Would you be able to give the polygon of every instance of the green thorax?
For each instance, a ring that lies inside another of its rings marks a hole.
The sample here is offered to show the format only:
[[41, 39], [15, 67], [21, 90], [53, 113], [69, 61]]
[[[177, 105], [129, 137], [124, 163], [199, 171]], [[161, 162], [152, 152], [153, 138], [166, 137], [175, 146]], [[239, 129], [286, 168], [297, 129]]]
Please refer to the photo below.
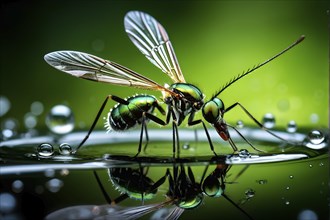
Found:
[[195, 102], [202, 102], [204, 97], [202, 92], [195, 86], [191, 84], [185, 83], [174, 83], [176, 84], [172, 84], [169, 89], [184, 96], [188, 101]]

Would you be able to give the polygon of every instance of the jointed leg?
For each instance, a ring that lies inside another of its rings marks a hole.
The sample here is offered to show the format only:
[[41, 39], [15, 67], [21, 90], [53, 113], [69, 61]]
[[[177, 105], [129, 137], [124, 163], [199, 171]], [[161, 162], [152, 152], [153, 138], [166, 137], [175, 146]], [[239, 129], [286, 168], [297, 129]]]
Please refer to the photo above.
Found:
[[98, 112], [87, 134], [83, 140], [81, 142], [73, 153], [76, 153], [79, 149], [86, 141], [89, 137], [91, 133], [94, 129], [106, 105], [109, 100], [110, 99], [111, 99], [119, 103], [127, 105], [128, 104], [130, 104], [127, 101], [119, 97], [111, 95], [108, 95], [105, 99]]
[[158, 124], [163, 125], [163, 126], [166, 125], [166, 122], [163, 121], [159, 118], [147, 112], [143, 112], [142, 120], [141, 125], [141, 129], [139, 145], [137, 154], [133, 157], [139, 156], [137, 155], [141, 152], [143, 137], [143, 131], [145, 131], [146, 139], [146, 143], [144, 147], [144, 151], [145, 153], [149, 140], [149, 138], [147, 128], [147, 122], [146, 120], [147, 118]]
[[261, 129], [267, 132], [273, 136], [287, 143], [291, 144], [296, 145], [297, 143], [289, 141], [279, 136], [272, 132], [261, 124], [252, 114], [248, 112], [246, 108], [242, 106], [239, 102], [237, 102], [227, 108], [225, 111], [226, 112], [230, 111], [232, 109], [237, 106], [240, 106], [243, 111], [258, 125]]
[[[204, 120], [203, 122], [200, 118], [199, 120], [191, 121], [188, 120], [188, 126], [192, 126], [202, 123], [203, 127], [209, 143], [211, 151], [215, 154], [216, 157], [217, 155], [215, 151], [214, 152], [214, 147], [212, 142], [208, 131], [204, 122]], [[190, 117], [189, 118], [190, 120]]]
[[260, 152], [265, 152], [263, 151], [258, 149], [251, 144], [238, 130], [234, 127], [228, 124], [227, 125], [227, 126], [235, 130], [245, 142], [249, 144], [253, 149]]

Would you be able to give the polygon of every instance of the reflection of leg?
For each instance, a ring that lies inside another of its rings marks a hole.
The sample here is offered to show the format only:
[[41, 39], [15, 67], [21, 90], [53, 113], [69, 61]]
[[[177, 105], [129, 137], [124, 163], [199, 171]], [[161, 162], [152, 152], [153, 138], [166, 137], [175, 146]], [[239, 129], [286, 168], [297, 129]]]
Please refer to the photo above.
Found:
[[227, 108], [225, 111], [226, 112], [230, 111], [232, 109], [237, 106], [238, 106], [252, 119], [255, 123], [256, 124], [263, 130], [267, 132], [273, 136], [287, 143], [295, 145], [297, 143], [289, 141], [277, 135], [265, 127], [244, 107], [238, 102], [235, 103]]
[[188, 126], [192, 126], [202, 123], [204, 130], [208, 140], [211, 151], [215, 154], [216, 157], [217, 155], [215, 151], [214, 152], [214, 147], [212, 142], [208, 131], [204, 122], [204, 120], [203, 122], [200, 118], [199, 120], [192, 121], [188, 121]]
[[222, 194], [222, 198], [223, 197], [235, 207], [243, 213], [248, 219], [253, 220], [254, 220], [248, 213], [239, 206], [231, 199], [225, 194]]

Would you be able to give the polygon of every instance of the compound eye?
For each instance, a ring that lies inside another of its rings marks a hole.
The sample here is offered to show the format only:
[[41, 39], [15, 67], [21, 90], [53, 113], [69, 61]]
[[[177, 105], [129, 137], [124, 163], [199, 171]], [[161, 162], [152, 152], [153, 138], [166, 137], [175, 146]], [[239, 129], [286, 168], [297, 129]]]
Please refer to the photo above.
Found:
[[215, 103], [216, 103], [217, 106], [220, 112], [223, 113], [225, 109], [225, 106], [222, 100], [218, 98], [214, 98], [211, 100]]
[[210, 101], [205, 103], [202, 110], [203, 116], [205, 119], [207, 121], [212, 124], [219, 120], [220, 114], [219, 109], [217, 104], [213, 101]]

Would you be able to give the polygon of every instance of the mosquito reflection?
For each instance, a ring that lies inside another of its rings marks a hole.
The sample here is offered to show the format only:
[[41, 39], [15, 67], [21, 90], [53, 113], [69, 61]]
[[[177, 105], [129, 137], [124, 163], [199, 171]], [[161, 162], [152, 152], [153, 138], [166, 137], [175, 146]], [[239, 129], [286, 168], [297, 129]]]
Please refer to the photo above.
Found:
[[[154, 212], [150, 219], [177, 219], [187, 211], [201, 207], [205, 197], [222, 198], [226, 200], [244, 215], [246, 219], [253, 219], [244, 209], [240, 207], [239, 201], [235, 202], [227, 195], [226, 186], [228, 184], [236, 183], [239, 177], [247, 170], [248, 166], [246, 166], [239, 172], [233, 176], [232, 172], [229, 174], [231, 181], [227, 181], [226, 177], [232, 166], [224, 163], [217, 163], [214, 169], [210, 172], [209, 170], [212, 165], [206, 165], [198, 182], [193, 170], [198, 166], [192, 166], [182, 163], [173, 163], [171, 167], [166, 168], [165, 174], [154, 182], [148, 175], [149, 167], [143, 167], [140, 163], [137, 168], [125, 167], [109, 168], [108, 171], [109, 178], [113, 185], [121, 194], [117, 197], [111, 198], [106, 189], [108, 185], [104, 185], [103, 182], [96, 171], [93, 172], [99, 187], [104, 197], [108, 204], [106, 205], [75, 206], [62, 209], [48, 215], [46, 219], [50, 219], [65, 218], [65, 215], [70, 215], [84, 212], [89, 214], [87, 219], [138, 219], [150, 213]], [[123, 207], [120, 203], [127, 199], [141, 200], [141, 204], [133, 207]], [[155, 195], [164, 192], [165, 199], [161, 202], [154, 201]], [[82, 219], [82, 216], [75, 216]]]

